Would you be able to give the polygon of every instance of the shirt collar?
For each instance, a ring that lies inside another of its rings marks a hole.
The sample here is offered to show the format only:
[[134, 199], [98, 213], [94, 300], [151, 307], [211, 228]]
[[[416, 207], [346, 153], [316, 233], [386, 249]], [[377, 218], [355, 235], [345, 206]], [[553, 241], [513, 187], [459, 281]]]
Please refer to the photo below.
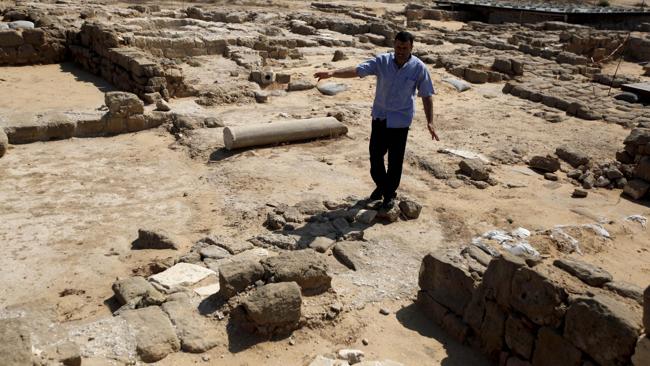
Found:
[[404, 64], [400, 67], [397, 63], [396, 58], [394, 52], [391, 52], [390, 54], [393, 62], [398, 69], [402, 68], [407, 65], [407, 64], [413, 60], [413, 55], [411, 54], [410, 53], [409, 57]]

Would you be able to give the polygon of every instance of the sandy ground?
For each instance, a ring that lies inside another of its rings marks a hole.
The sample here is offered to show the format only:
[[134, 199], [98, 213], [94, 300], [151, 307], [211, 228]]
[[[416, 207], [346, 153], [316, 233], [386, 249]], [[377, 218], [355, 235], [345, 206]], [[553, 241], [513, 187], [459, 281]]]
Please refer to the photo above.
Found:
[[78, 113], [92, 113], [104, 104], [104, 93], [115, 89], [111, 85], [102, 79], [68, 63], [62, 64], [13, 67], [0, 67], [0, 95], [7, 96], [0, 99], [0, 127], [9, 126], [31, 125], [42, 116], [49, 113], [63, 113], [67, 112]]
[[[344, 121], [350, 129], [347, 137], [255, 149], [224, 155], [218, 129], [197, 130], [194, 141], [182, 145], [163, 128], [108, 138], [78, 139], [13, 146], [0, 161], [0, 239], [5, 255], [0, 257], [0, 309], [45, 309], [54, 320], [77, 326], [110, 315], [109, 301], [114, 280], [155, 259], [184, 254], [193, 242], [210, 231], [245, 238], [267, 231], [262, 226], [267, 203], [295, 203], [305, 199], [341, 200], [350, 195], [367, 196], [372, 190], [367, 151], [374, 78], [343, 80], [351, 89], [331, 98], [313, 90], [291, 93], [264, 103], [202, 108], [191, 99], [173, 100], [171, 108], [221, 117], [228, 126], [313, 116], [341, 110], [352, 112]], [[640, 225], [622, 220], [632, 214], [650, 215], [650, 205], [621, 198], [620, 191], [594, 190], [583, 200], [570, 198], [574, 186], [567, 181], [550, 182], [521, 165], [492, 165], [492, 174], [501, 184], [482, 191], [466, 184], [456, 189], [413, 164], [405, 164], [400, 193], [421, 202], [423, 210], [419, 220], [374, 226], [366, 230], [366, 238], [376, 246], [371, 255], [375, 266], [360, 275], [344, 268], [331, 258], [334, 291], [351, 307], [334, 323], [294, 332], [295, 345], [289, 345], [288, 339], [261, 343], [233, 352], [226, 341], [204, 355], [179, 353], [168, 356], [159, 365], [213, 364], [218, 365], [305, 365], [315, 356], [346, 347], [362, 348], [370, 359], [392, 359], [408, 365], [487, 365], [481, 356], [451, 340], [412, 306], [420, 260], [427, 251], [466, 245], [472, 238], [488, 230], [522, 227], [540, 231], [562, 224], [594, 223], [594, 217], [607, 217], [612, 223], [606, 225], [614, 239], [602, 242], [586, 238], [583, 245], [584, 259], [602, 266], [617, 278], [645, 287], [650, 283], [650, 237]], [[429, 69], [438, 89], [434, 109], [441, 142], [432, 142], [426, 129], [420, 101], [407, 146], [410, 159], [431, 159], [453, 173], [461, 159], [437, 152], [439, 148], [455, 148], [486, 154], [516, 147], [531, 155], [552, 153], [560, 144], [569, 143], [590, 154], [597, 161], [612, 160], [629, 132], [620, 126], [571, 118], [555, 125], [532, 115], [541, 105], [500, 93], [502, 84], [483, 84], [461, 94], [440, 80], [449, 75], [441, 69]], [[93, 110], [101, 106], [107, 85], [80, 72], [56, 65], [0, 69], [0, 93], [11, 92], [13, 98], [0, 100], [0, 115], [17, 117], [55, 110]], [[139, 227], [156, 224], [182, 237], [184, 246], [178, 251], [132, 251], [130, 247]], [[309, 77], [330, 60], [332, 49], [308, 56], [308, 65], [290, 70], [295, 77]], [[326, 67], [351, 66], [371, 55], [371, 51], [349, 50], [350, 59]], [[226, 60], [211, 56], [222, 71], [233, 65]], [[633, 64], [621, 69], [632, 75], [636, 69]], [[66, 289], [78, 290], [71, 296], [59, 296]], [[388, 316], [379, 314], [380, 306], [392, 310]], [[521, 188], [506, 188], [508, 182]], [[365, 337], [370, 345], [360, 344]]]

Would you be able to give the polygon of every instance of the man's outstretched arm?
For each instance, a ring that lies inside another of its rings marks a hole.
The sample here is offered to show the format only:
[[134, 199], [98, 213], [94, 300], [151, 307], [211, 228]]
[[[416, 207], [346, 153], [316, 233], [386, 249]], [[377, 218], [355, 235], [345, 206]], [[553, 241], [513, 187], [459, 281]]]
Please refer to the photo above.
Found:
[[433, 124], [433, 101], [432, 96], [422, 97], [423, 106], [427, 122], [427, 126], [433, 140], [440, 141], [435, 131], [435, 128]]
[[314, 77], [319, 79], [317, 80], [325, 79], [333, 77], [340, 78], [351, 78], [359, 76], [357, 72], [357, 67], [351, 67], [345, 68], [332, 71], [321, 71], [314, 73]]

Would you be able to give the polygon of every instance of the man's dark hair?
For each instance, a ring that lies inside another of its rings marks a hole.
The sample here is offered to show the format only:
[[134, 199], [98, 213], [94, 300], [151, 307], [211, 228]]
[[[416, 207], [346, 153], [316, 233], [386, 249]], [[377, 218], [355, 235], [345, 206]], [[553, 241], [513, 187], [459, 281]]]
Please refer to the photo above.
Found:
[[405, 31], [399, 31], [395, 36], [395, 40], [397, 41], [406, 42], [410, 42], [412, 46], [415, 39], [414, 35], [409, 32]]

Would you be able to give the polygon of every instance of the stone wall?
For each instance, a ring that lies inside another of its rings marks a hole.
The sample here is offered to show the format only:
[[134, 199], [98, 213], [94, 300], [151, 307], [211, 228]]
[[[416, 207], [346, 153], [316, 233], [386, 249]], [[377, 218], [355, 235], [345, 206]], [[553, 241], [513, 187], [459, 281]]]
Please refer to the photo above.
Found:
[[[425, 314], [458, 341], [476, 348], [500, 365], [628, 365], [632, 363], [636, 366], [647, 365], [648, 357], [637, 350], [647, 346], [648, 338], [642, 335], [642, 290], [632, 285], [612, 280], [611, 276], [599, 268], [579, 261], [556, 260], [553, 265], [528, 261], [507, 254], [494, 258], [477, 247], [472, 248], [482, 253], [475, 258], [486, 258], [487, 267], [474, 260], [469, 261], [461, 256], [431, 253], [423, 258], [419, 278], [420, 291], [416, 302]], [[646, 330], [650, 313], [645, 305]], [[580, 279], [568, 273], [575, 273]], [[650, 294], [650, 287], [645, 293]]]
[[4, 128], [10, 144], [22, 144], [43, 141], [66, 139], [74, 137], [88, 137], [109, 136], [124, 133], [135, 132], [151, 128], [157, 127], [171, 119], [170, 114], [165, 112], [152, 112], [145, 115], [143, 103], [135, 94], [124, 92], [110, 92], [105, 94], [105, 103], [109, 110], [104, 114], [94, 114], [90, 115], [78, 114], [69, 115], [61, 114], [48, 115], [42, 116], [46, 121], [30, 125]]
[[149, 54], [138, 48], [126, 46], [125, 41], [113, 30], [109, 27], [95, 23], [85, 23], [78, 34], [76, 34], [70, 42], [69, 49], [72, 60], [91, 72], [101, 76], [121, 90], [132, 92], [144, 99], [149, 101], [161, 96], [166, 99], [175, 96], [179, 97], [193, 95], [192, 89], [184, 83], [183, 75], [181, 69], [172, 63], [162, 63], [155, 59]]
[[0, 66], [24, 65], [33, 64], [48, 64], [60, 62], [65, 59], [66, 49], [65, 43], [66, 37], [64, 32], [57, 29], [50, 29], [32, 28], [34, 29], [0, 30]]

